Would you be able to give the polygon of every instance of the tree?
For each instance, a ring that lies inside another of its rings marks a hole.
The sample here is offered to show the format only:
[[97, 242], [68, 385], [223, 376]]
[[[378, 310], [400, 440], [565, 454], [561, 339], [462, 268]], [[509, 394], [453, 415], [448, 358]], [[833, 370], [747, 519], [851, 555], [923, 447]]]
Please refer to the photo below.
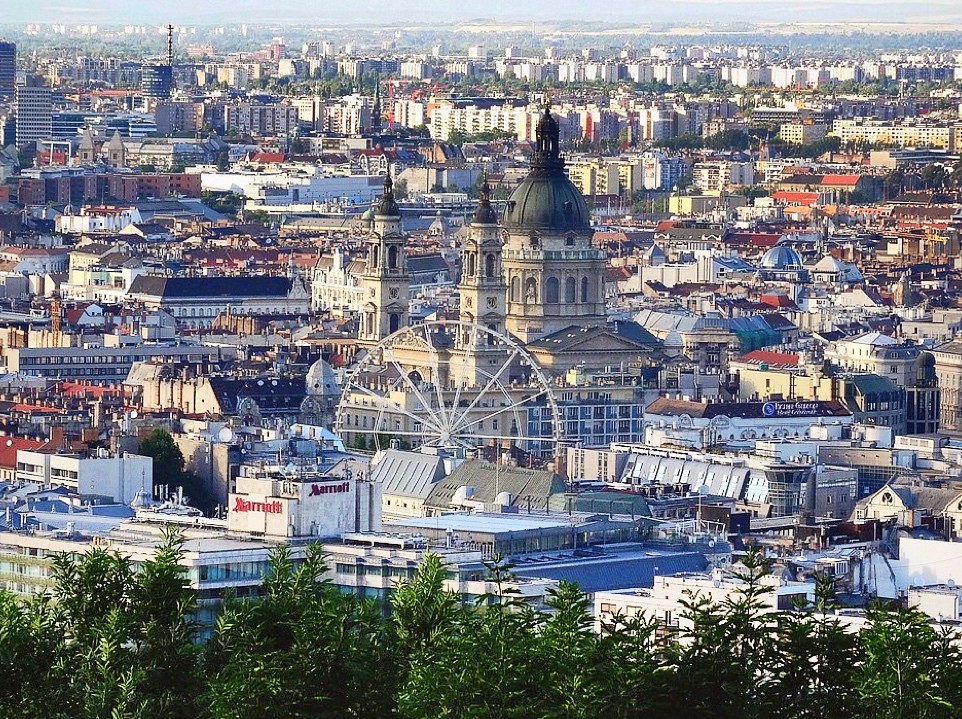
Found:
[[384, 636], [384, 623], [374, 606], [337, 590], [321, 578], [327, 570], [318, 545], [310, 545], [302, 563], [295, 562], [289, 549], [281, 546], [271, 554], [271, 571], [265, 580], [263, 598], [231, 603], [219, 618], [208, 652], [209, 683], [205, 699], [209, 714], [217, 719], [274, 719], [281, 716], [308, 719], [390, 716], [396, 663]]
[[782, 716], [803, 719], [846, 719], [858, 715], [861, 705], [853, 687], [859, 652], [859, 636], [846, 630], [834, 614], [835, 600], [833, 581], [829, 575], [818, 574], [816, 578], [815, 602], [811, 607], [797, 607], [796, 611], [779, 612], [776, 616], [773, 634], [775, 645], [772, 655], [772, 694], [784, 697]]
[[169, 431], [162, 427], [157, 427], [139, 442], [138, 450], [140, 454], [153, 458], [153, 481], [154, 487], [166, 486], [171, 489], [175, 488], [184, 478], [185, 459], [180, 449], [174, 441]]
[[751, 547], [734, 571], [743, 584], [736, 593], [717, 604], [702, 596], [694, 595], [684, 603], [685, 617], [693, 627], [682, 636], [682, 643], [669, 648], [676, 684], [673, 694], [679, 701], [672, 713], [731, 719], [766, 719], [776, 714], [782, 699], [769, 693], [768, 669], [772, 660], [768, 621], [763, 612], [763, 597], [772, 590], [762, 580], [768, 573], [769, 562], [757, 547]]
[[462, 716], [477, 719], [525, 718], [545, 715], [551, 709], [542, 701], [547, 688], [546, 663], [536, 632], [543, 618], [512, 598], [505, 599], [510, 567], [498, 557], [487, 565], [494, 593], [480, 597], [475, 610], [458, 613], [448, 630], [423, 651], [416, 652], [408, 662], [408, 669], [397, 695], [397, 712], [408, 719], [435, 719], [439, 717]]
[[186, 719], [198, 716], [197, 696], [204, 683], [199, 654], [194, 644], [194, 594], [184, 576], [180, 537], [169, 531], [154, 557], [144, 562], [136, 574], [130, 559], [99, 547], [82, 554], [62, 555], [53, 562], [58, 602], [53, 609], [62, 639], [50, 677], [57, 688], [46, 700], [66, 718], [97, 719], [104, 717], [129, 717], [133, 719], [151, 719], [159, 716]]
[[914, 610], [897, 609], [891, 612], [877, 605], [868, 611], [869, 626], [860, 634], [865, 656], [857, 671], [854, 681], [865, 715], [882, 719], [937, 719], [957, 716], [962, 684], [959, 677], [960, 653], [958, 646], [946, 637], [939, 635], [924, 615]]
[[466, 131], [458, 129], [452, 129], [449, 133], [447, 139], [447, 143], [452, 145], [463, 146], [468, 139], [468, 134]]

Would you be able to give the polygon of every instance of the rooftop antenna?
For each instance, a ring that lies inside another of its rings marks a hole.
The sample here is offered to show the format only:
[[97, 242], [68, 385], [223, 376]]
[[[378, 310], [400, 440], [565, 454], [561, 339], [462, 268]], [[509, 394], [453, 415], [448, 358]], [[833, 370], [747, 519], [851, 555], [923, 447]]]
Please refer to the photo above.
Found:
[[173, 67], [173, 27], [171, 23], [167, 27], [166, 61], [168, 67]]

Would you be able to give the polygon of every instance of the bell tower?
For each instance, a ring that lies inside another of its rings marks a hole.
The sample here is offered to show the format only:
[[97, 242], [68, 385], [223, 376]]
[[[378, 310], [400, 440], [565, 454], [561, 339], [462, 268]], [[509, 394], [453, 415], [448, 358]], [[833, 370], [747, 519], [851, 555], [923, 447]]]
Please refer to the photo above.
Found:
[[462, 251], [462, 272], [459, 286], [460, 302], [460, 318], [462, 322], [476, 323], [498, 333], [504, 333], [505, 305], [507, 286], [504, 280], [502, 263], [501, 240], [497, 216], [490, 203], [490, 188], [486, 179], [482, 184], [480, 201], [471, 223]]
[[507, 284], [504, 279], [502, 260], [502, 240], [497, 215], [491, 205], [489, 187], [486, 178], [482, 185], [479, 204], [471, 222], [462, 250], [462, 271], [459, 285], [460, 305], [459, 320], [469, 326], [461, 327], [448, 369], [452, 385], [483, 386], [503, 364], [507, 356], [504, 343], [488, 332], [477, 329], [476, 325], [498, 334], [504, 334]]
[[373, 213], [367, 245], [368, 250], [366, 267], [361, 279], [364, 302], [362, 308], [358, 338], [359, 344], [371, 346], [392, 333], [408, 325], [409, 311], [409, 290], [410, 280], [407, 271], [405, 252], [405, 236], [402, 230], [400, 211], [393, 194], [393, 184], [389, 173], [385, 180], [383, 194]]

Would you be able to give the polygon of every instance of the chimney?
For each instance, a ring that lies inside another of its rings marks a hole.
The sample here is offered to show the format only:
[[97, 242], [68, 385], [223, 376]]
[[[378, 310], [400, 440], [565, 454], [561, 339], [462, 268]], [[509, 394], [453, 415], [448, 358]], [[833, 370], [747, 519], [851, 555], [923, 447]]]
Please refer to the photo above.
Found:
[[52, 425], [50, 429], [50, 441], [56, 449], [63, 449], [65, 446], [65, 434], [62, 425]]

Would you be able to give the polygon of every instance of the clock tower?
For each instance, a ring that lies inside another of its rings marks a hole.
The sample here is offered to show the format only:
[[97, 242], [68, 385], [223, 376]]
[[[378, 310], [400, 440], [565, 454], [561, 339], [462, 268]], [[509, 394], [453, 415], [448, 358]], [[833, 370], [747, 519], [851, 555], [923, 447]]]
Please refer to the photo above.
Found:
[[507, 286], [504, 279], [501, 255], [501, 240], [497, 215], [490, 203], [490, 188], [486, 180], [482, 186], [479, 204], [471, 223], [462, 251], [462, 266], [461, 281], [458, 287], [460, 298], [460, 321], [479, 324], [497, 333], [504, 333], [505, 305]]
[[367, 242], [368, 250], [366, 268], [360, 279], [363, 301], [358, 338], [361, 345], [372, 346], [385, 337], [409, 325], [409, 283], [405, 253], [405, 236], [401, 227], [400, 211], [393, 194], [393, 184], [389, 173], [385, 180], [383, 194], [377, 206], [367, 214], [372, 225]]

